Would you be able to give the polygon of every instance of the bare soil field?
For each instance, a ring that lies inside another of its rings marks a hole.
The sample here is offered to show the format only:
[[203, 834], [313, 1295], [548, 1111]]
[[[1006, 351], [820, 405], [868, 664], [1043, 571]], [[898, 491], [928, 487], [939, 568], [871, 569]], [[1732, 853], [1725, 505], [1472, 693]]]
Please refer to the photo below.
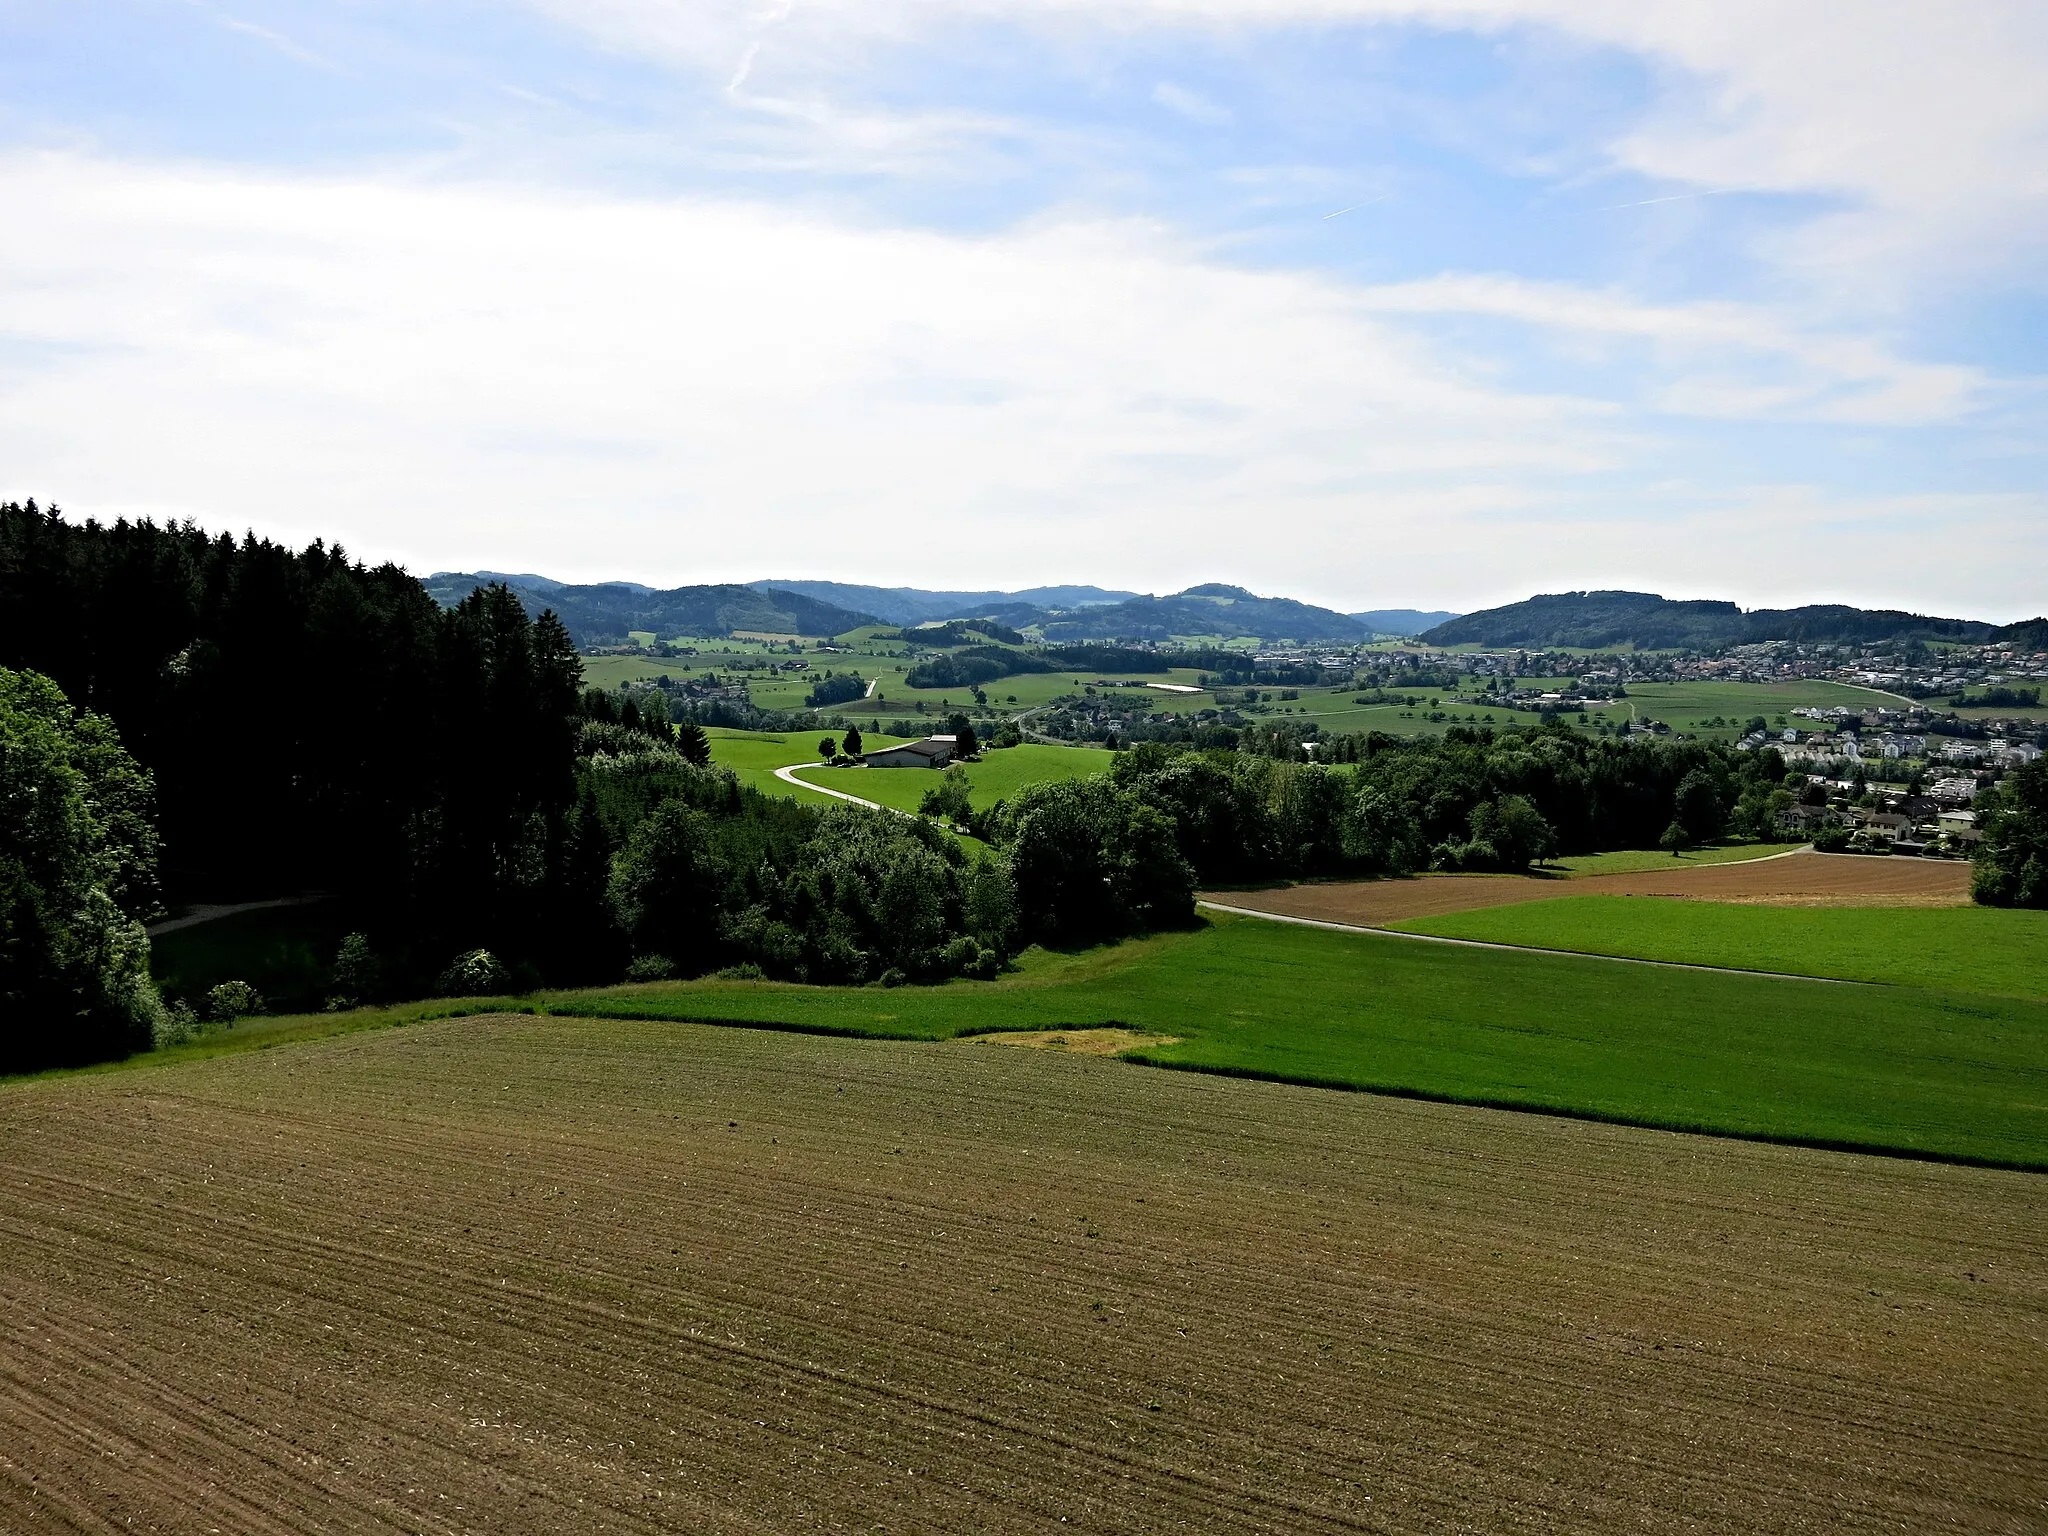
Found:
[[0, 1526], [11, 1531], [343, 1532], [1680, 1531], [2041, 1530], [2048, 1505], [2048, 1180], [1160, 1071], [1055, 1051], [868, 1042], [648, 1022], [499, 1017], [453, 1020], [145, 1072], [50, 1081], [0, 1090]]
[[1971, 867], [1958, 861], [1802, 852], [1784, 857], [1671, 871], [1590, 876], [1566, 880], [1538, 876], [1462, 875], [1320, 883], [1273, 890], [1202, 893], [1201, 899], [1228, 907], [1372, 927], [1411, 919], [1565, 896], [1628, 895], [1781, 905], [1875, 906], [1940, 906], [1968, 904]]

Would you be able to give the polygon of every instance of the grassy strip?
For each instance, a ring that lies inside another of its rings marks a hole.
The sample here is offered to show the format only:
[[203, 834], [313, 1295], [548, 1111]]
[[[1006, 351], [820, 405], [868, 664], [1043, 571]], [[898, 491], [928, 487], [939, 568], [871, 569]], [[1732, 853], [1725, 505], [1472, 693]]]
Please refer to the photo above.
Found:
[[[453, 1001], [273, 1023], [262, 1043], [504, 1007], [596, 1017], [669, 1019], [887, 1038], [939, 1040], [976, 1032], [1120, 1026], [1181, 1037], [1135, 1056], [1151, 1064], [1753, 1138], [2048, 1170], [2048, 1004], [1973, 995], [1625, 967], [1578, 958], [1460, 949], [1225, 918], [1202, 929], [1075, 955], [1034, 955], [1021, 973], [998, 983], [884, 990], [715, 981], [652, 984], [504, 1000]], [[216, 1051], [259, 1043], [257, 1031], [244, 1043], [217, 1036], [182, 1051]]]
[[1897, 908], [1787, 907], [1671, 900], [1651, 897], [1565, 896], [1551, 900], [1406, 921], [1391, 926], [1406, 931], [1551, 949], [1837, 978], [1912, 987], [1945, 988], [2004, 997], [2048, 1000], [2048, 912], [1969, 907]]
[[1678, 871], [1702, 866], [1746, 862], [1789, 852], [1803, 845], [1798, 843], [1747, 843], [1695, 849], [1679, 855], [1658, 850], [1619, 850], [1602, 853], [1564, 857], [1550, 861], [1546, 868], [1562, 870], [1572, 877], [1613, 874]]

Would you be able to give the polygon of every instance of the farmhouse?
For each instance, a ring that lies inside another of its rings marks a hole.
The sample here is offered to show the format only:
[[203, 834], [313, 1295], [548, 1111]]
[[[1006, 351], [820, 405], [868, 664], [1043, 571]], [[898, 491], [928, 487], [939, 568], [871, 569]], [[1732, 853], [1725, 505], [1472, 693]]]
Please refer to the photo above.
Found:
[[863, 754], [862, 761], [867, 767], [882, 768], [912, 767], [923, 768], [943, 768], [951, 761], [957, 739], [951, 736], [933, 736], [922, 740], [881, 749]]

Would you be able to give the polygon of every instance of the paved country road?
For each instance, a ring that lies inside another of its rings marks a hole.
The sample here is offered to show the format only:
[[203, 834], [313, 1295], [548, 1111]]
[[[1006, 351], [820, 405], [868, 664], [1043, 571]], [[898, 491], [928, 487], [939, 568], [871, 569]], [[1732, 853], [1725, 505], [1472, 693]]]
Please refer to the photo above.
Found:
[[[877, 810], [895, 809], [855, 795], [817, 785], [796, 776], [796, 769], [809, 764], [791, 764], [774, 769], [774, 776], [786, 783], [828, 796]], [[895, 813], [907, 815], [911, 813], [898, 811]]]

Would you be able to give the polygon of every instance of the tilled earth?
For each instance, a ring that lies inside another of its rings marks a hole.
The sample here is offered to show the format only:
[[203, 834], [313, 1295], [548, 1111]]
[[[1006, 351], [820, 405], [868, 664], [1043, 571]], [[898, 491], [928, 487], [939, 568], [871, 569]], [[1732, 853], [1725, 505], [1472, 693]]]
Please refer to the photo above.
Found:
[[1949, 906], [1969, 903], [1971, 865], [1953, 860], [1801, 852], [1777, 858], [1673, 870], [1562, 878], [1503, 875], [1466, 875], [1317, 883], [1269, 890], [1203, 893], [1203, 900], [1231, 907], [1366, 927], [1515, 903], [1597, 895], [1648, 896], [1773, 905], [1880, 906]]
[[1709, 1530], [2042, 1530], [2048, 1511], [2048, 1180], [1171, 1073], [1054, 1052], [861, 1042], [653, 1023], [465, 1019], [213, 1061], [0, 1090], [0, 1528], [222, 1532]]

